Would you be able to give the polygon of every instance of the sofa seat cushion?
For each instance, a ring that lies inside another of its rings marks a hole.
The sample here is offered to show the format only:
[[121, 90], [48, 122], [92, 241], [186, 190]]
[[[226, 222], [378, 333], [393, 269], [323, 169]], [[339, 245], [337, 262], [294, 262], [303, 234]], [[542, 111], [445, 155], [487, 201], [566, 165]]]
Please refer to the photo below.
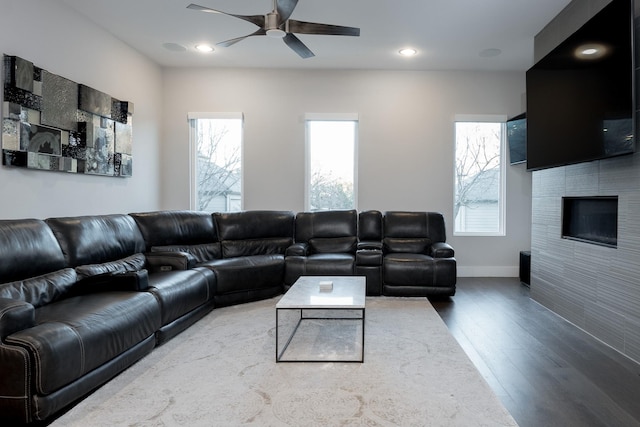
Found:
[[[161, 317], [162, 325], [166, 325], [210, 300], [213, 296], [213, 283], [210, 285], [208, 278], [198, 269], [181, 271], [177, 270], [156, 273], [149, 276], [149, 292], [153, 293], [159, 302], [161, 309]], [[214, 283], [214, 275], [208, 270], [210, 280]]]
[[284, 254], [286, 250], [292, 243], [292, 237], [276, 237], [272, 238], [265, 238], [238, 240], [234, 241], [230, 240], [221, 242], [222, 253], [224, 258], [232, 258], [268, 254]]
[[216, 273], [216, 295], [235, 292], [279, 286], [283, 285], [284, 275], [284, 255], [280, 254], [273, 254], [269, 255], [260, 255], [214, 260], [200, 265], [211, 269]]
[[74, 381], [122, 353], [152, 335], [160, 326], [160, 308], [154, 296], [147, 292], [107, 292], [70, 298], [36, 309], [36, 326], [13, 334], [6, 338], [7, 343], [24, 347], [29, 351], [33, 365], [33, 383], [38, 394], [49, 394]]
[[428, 253], [430, 246], [431, 248], [432, 242], [430, 238], [399, 238], [385, 237], [383, 241], [384, 251], [387, 253], [415, 253], [424, 254]]
[[355, 272], [355, 255], [347, 254], [314, 254], [306, 257], [298, 256], [287, 257], [286, 264], [286, 283], [289, 285], [295, 282], [298, 277], [305, 275], [353, 275]]
[[193, 256], [196, 260], [196, 262], [201, 263], [211, 260], [221, 258], [221, 250], [219, 242], [213, 243], [186, 245], [175, 245], [151, 246], [151, 252], [184, 252]]
[[344, 237], [338, 237], [326, 238], [316, 237], [309, 239], [309, 246], [312, 253], [354, 253], [357, 246], [357, 236], [346, 236]]
[[421, 254], [403, 253], [394, 253], [385, 256], [383, 262], [383, 278], [386, 285], [430, 286], [434, 284], [434, 276], [435, 268], [434, 259], [430, 256]]

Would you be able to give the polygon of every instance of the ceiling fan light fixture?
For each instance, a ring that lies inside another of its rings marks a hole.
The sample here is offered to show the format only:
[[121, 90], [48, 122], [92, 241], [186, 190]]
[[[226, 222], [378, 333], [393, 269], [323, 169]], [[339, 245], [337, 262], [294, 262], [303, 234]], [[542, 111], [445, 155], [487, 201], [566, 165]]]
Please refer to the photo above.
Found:
[[285, 37], [286, 33], [286, 32], [278, 28], [274, 28], [276, 29], [270, 29], [266, 30], [266, 35], [272, 38], [281, 38]]

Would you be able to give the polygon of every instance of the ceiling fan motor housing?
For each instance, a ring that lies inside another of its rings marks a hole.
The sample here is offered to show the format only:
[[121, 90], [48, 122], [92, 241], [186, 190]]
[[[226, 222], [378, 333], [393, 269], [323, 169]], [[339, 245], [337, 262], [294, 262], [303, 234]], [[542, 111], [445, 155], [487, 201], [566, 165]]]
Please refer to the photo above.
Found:
[[275, 11], [269, 13], [265, 15], [265, 27], [266, 33], [269, 37], [280, 38], [284, 37], [287, 33], [285, 31], [279, 28], [279, 14]]

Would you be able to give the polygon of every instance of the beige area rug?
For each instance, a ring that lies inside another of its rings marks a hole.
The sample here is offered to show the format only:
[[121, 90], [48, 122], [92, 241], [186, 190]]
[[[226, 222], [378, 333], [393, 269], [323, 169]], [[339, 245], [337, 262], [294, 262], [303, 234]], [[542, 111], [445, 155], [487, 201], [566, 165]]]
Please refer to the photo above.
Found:
[[517, 426], [516, 422], [498, 400], [426, 299], [376, 297], [367, 299], [366, 314], [364, 363], [275, 363], [275, 304], [279, 298], [217, 309], [184, 332], [154, 351], [94, 393], [51, 425], [60, 426], [323, 426]]

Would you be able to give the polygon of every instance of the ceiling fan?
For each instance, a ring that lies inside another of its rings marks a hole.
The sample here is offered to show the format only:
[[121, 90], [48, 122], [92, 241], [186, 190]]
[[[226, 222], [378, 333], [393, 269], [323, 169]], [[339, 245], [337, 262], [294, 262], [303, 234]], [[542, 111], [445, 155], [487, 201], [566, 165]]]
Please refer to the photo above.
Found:
[[282, 38], [285, 43], [302, 58], [308, 58], [316, 55], [294, 34], [338, 35], [347, 36], [360, 36], [359, 28], [300, 21], [289, 19], [299, 0], [273, 0], [273, 11], [263, 15], [240, 15], [228, 13], [191, 3], [187, 8], [208, 13], [217, 13], [235, 17], [254, 24], [260, 28], [253, 33], [217, 43], [218, 46], [228, 47], [248, 37], [266, 35], [275, 38]]

